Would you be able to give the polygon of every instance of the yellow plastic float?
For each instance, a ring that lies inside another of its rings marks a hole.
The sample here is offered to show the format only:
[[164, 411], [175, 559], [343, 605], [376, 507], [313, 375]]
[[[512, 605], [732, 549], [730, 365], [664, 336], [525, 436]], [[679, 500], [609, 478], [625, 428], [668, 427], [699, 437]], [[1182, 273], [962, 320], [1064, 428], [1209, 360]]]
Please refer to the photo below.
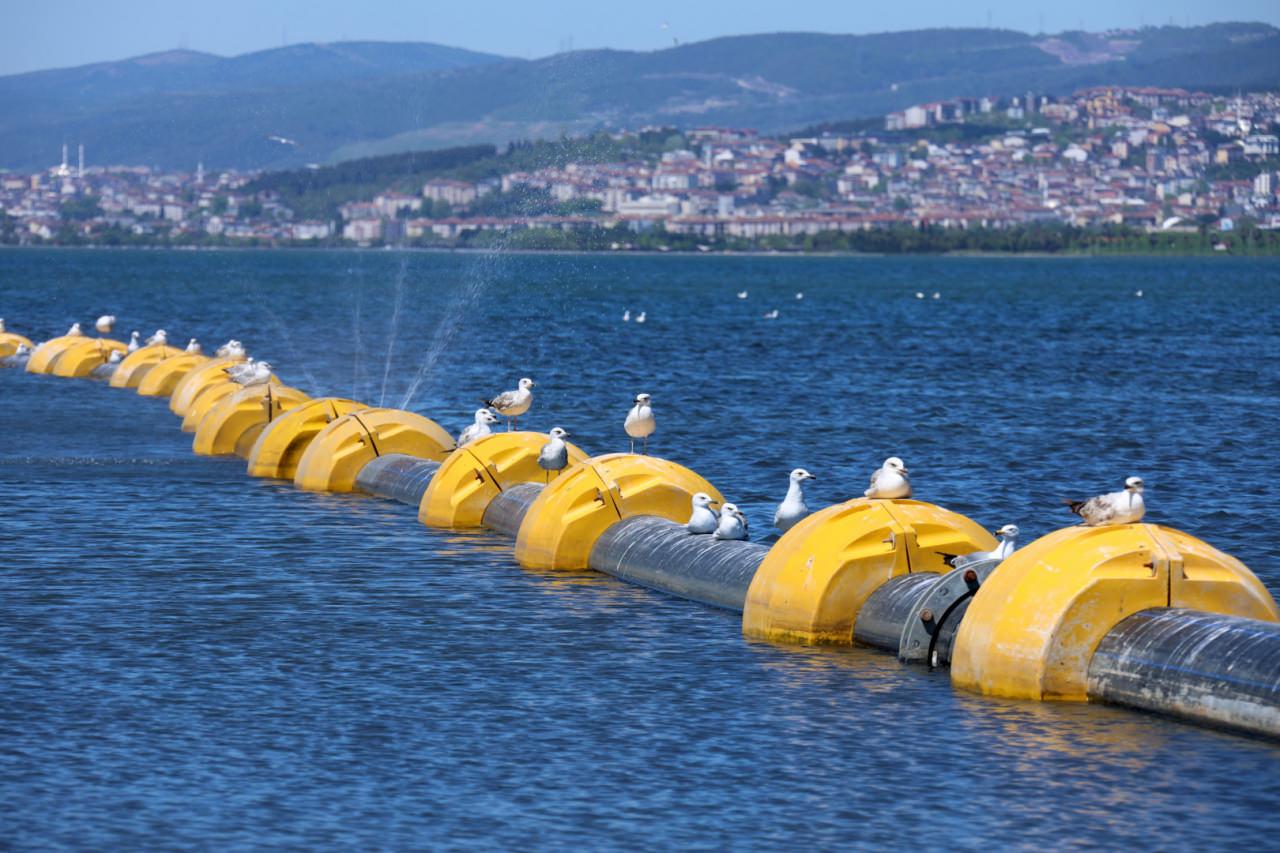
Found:
[[[225, 399], [241, 390], [244, 386], [225, 378], [223, 380], [211, 383], [205, 386], [188, 409], [181, 423], [181, 431], [195, 433], [200, 424], [210, 411]], [[273, 377], [268, 381], [269, 385], [280, 387], [279, 381]]]
[[136, 388], [150, 369], [160, 361], [185, 354], [183, 350], [172, 346], [156, 344], [142, 347], [125, 357], [119, 364], [111, 377], [109, 385], [116, 388]]
[[315, 436], [332, 422], [351, 412], [367, 408], [364, 404], [344, 398], [327, 397], [309, 400], [291, 409], [266, 425], [248, 453], [248, 474], [252, 476], [293, 480], [302, 455]]
[[814, 513], [797, 524], [773, 546], [755, 574], [749, 587], [743, 613], [743, 634], [754, 638], [809, 644], [851, 644], [854, 623], [863, 604], [876, 588], [894, 576], [915, 572], [949, 572], [941, 554], [964, 554], [995, 548], [996, 542], [989, 532], [966, 517], [923, 501], [858, 498]]
[[1184, 532], [1151, 523], [1062, 529], [1038, 539], [1006, 559], [977, 591], [955, 637], [951, 663], [952, 681], [956, 686], [990, 695], [1031, 699], [1086, 700], [1088, 664], [1103, 637], [1125, 617], [1149, 608], [1177, 607], [1269, 621], [1280, 620], [1274, 599], [1256, 576], [1235, 558]]
[[246, 456], [265, 426], [283, 413], [309, 400], [308, 396], [296, 389], [268, 384], [251, 386], [230, 393], [213, 406], [198, 424], [193, 441], [193, 451], [198, 455], [234, 455]]
[[171, 396], [181, 379], [193, 369], [209, 361], [208, 357], [201, 354], [193, 354], [185, 353], [165, 360], [154, 365], [145, 375], [137, 387], [138, 394], [144, 396]]
[[60, 356], [54, 360], [48, 372], [52, 375], [69, 378], [76, 377], [88, 377], [95, 368], [107, 363], [113, 351], [123, 353], [127, 352], [127, 344], [117, 340], [101, 338], [87, 338], [78, 341], [63, 350]]
[[[539, 467], [536, 459], [548, 439], [544, 433], [522, 432], [493, 433], [456, 450], [445, 460], [432, 478], [419, 509], [419, 520], [427, 526], [441, 528], [472, 528], [481, 526], [484, 513], [492, 499], [512, 485], [527, 482], [549, 482], [557, 476]], [[569, 468], [587, 459], [587, 455], [575, 446], [567, 443]]]
[[0, 357], [6, 357], [15, 353], [19, 345], [24, 345], [33, 351], [36, 347], [30, 339], [20, 334], [7, 332], [0, 332]]
[[548, 485], [529, 507], [517, 536], [515, 556], [518, 563], [527, 568], [571, 570], [587, 569], [591, 548], [606, 529], [622, 519], [637, 515], [654, 515], [683, 523], [688, 520], [693, 493], [706, 492], [716, 501], [724, 500], [719, 492], [701, 476], [678, 464], [652, 456], [620, 453], [594, 457], [566, 470]]
[[195, 399], [210, 386], [228, 380], [228, 376], [225, 369], [246, 359], [241, 358], [216, 358], [191, 368], [175, 385], [170, 398], [170, 409], [176, 415], [184, 418]]
[[385, 454], [398, 453], [441, 461], [455, 448], [453, 438], [434, 421], [412, 412], [385, 408], [369, 408], [352, 412], [335, 420], [318, 433], [303, 452], [293, 480], [298, 487], [313, 491], [352, 492], [358, 471], [372, 459]]
[[26, 372], [35, 373], [49, 373], [56, 361], [66, 349], [89, 338], [82, 334], [80, 335], [63, 335], [45, 341], [34, 347], [25, 368]]

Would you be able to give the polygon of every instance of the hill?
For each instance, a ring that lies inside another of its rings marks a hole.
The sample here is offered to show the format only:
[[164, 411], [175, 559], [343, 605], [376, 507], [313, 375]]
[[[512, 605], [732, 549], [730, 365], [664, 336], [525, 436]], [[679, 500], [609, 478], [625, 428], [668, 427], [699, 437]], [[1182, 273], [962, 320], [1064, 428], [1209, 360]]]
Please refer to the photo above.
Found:
[[0, 78], [0, 167], [33, 168], [50, 164], [62, 142], [85, 142], [93, 162], [140, 163], [189, 168], [198, 159], [210, 167], [285, 168], [410, 150], [552, 137], [610, 127], [734, 125], [776, 130], [839, 119], [875, 116], [913, 103], [957, 96], [1022, 92], [1066, 93], [1082, 86], [1114, 83], [1218, 89], [1280, 88], [1280, 30], [1261, 24], [1220, 24], [1190, 28], [1166, 27], [1101, 34], [1076, 32], [1040, 37], [1001, 29], [946, 29], [856, 36], [807, 33], [784, 33], [721, 38], [650, 52], [603, 50], [580, 51], [534, 60], [505, 59], [432, 45], [370, 43], [297, 46], [226, 59], [192, 52], [169, 52], [117, 63]]

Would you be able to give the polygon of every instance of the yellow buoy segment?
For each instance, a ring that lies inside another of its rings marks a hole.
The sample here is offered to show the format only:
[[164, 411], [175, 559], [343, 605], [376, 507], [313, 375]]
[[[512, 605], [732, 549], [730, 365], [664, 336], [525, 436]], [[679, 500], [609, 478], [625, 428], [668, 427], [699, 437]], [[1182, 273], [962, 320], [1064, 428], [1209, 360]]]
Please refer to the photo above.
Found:
[[372, 459], [385, 454], [398, 453], [441, 461], [454, 449], [454, 440], [439, 424], [418, 414], [401, 410], [382, 408], [370, 408], [351, 412], [330, 423], [315, 436], [301, 456], [293, 481], [301, 488], [315, 491], [352, 492], [358, 471]]
[[209, 412], [224, 399], [242, 389], [242, 386], [226, 378], [225, 380], [208, 385], [187, 410], [181, 424], [181, 431], [194, 433], [202, 421]]
[[34, 350], [35, 346], [30, 339], [22, 335], [16, 333], [0, 332], [0, 357], [6, 357], [15, 353], [19, 345], [25, 345], [29, 350]]
[[207, 387], [229, 380], [225, 369], [244, 360], [243, 358], [215, 358], [189, 370], [175, 385], [170, 398], [170, 409], [176, 415], [183, 418], [194, 401]]
[[[548, 440], [547, 434], [521, 431], [494, 433], [455, 450], [433, 476], [419, 508], [419, 519], [424, 525], [440, 528], [471, 528], [481, 526], [484, 513], [492, 499], [511, 485], [528, 482], [548, 483], [557, 477], [557, 472], [548, 472], [537, 465], [537, 457]], [[588, 457], [577, 447], [567, 443], [569, 468]]]
[[121, 361], [112, 375], [109, 383], [112, 388], [136, 388], [140, 383], [147, 372], [155, 365], [163, 360], [185, 354], [183, 350], [175, 347], [157, 344], [142, 347], [129, 354]]
[[331, 423], [344, 415], [368, 407], [350, 399], [327, 397], [310, 400], [291, 409], [267, 424], [260, 433], [247, 455], [249, 476], [293, 479], [302, 455], [315, 436]]
[[925, 502], [859, 498], [813, 513], [793, 527], [771, 548], [749, 586], [743, 614], [743, 633], [749, 637], [807, 644], [851, 644], [854, 623], [863, 604], [876, 588], [894, 576], [915, 572], [948, 572], [942, 554], [964, 554], [996, 547], [992, 535], [967, 517]]
[[182, 378], [195, 368], [209, 361], [208, 357], [201, 354], [185, 354], [164, 360], [154, 365], [145, 375], [137, 387], [138, 394], [144, 396], [170, 396]]
[[26, 364], [26, 372], [35, 373], [49, 373], [56, 361], [65, 350], [78, 343], [89, 340], [85, 335], [65, 335], [53, 338], [43, 342], [34, 348]]
[[622, 519], [637, 515], [654, 515], [682, 523], [688, 520], [693, 493], [705, 492], [717, 500], [723, 500], [718, 491], [698, 474], [673, 462], [651, 456], [628, 454], [609, 454], [588, 459], [566, 470], [546, 487], [529, 508], [518, 532], [515, 554], [518, 563], [527, 568], [574, 570], [586, 569], [591, 548], [606, 529]]
[[307, 401], [309, 397], [296, 389], [268, 384], [241, 388], [226, 395], [206, 413], [197, 426], [193, 442], [193, 451], [198, 455], [246, 455], [265, 425], [285, 412]]
[[1046, 535], [1018, 551], [1000, 565], [975, 594], [955, 638], [950, 666], [954, 685], [990, 695], [1031, 699], [1086, 700], [1088, 664], [1101, 639], [1121, 620], [1137, 611], [1158, 607], [1180, 607], [1270, 621], [1280, 620], [1274, 600], [1263, 584], [1240, 561], [1183, 532], [1149, 523], [1098, 527], [1070, 527]]
[[53, 363], [48, 372], [53, 375], [68, 378], [89, 376], [95, 368], [107, 363], [113, 351], [123, 353], [127, 352], [127, 345], [119, 340], [93, 338], [85, 338], [68, 346]]

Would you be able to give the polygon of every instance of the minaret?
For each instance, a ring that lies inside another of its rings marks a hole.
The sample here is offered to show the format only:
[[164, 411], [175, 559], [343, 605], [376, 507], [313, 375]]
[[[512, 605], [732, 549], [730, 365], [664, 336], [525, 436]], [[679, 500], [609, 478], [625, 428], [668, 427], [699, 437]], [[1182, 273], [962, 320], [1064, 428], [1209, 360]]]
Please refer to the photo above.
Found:
[[67, 174], [69, 170], [68, 163], [68, 147], [65, 142], [62, 146], [62, 158], [60, 170], [61, 174]]
[[204, 181], [204, 170], [202, 161], [198, 162], [196, 177], [196, 185], [203, 185]]
[[78, 147], [78, 178], [82, 180], [84, 177], [84, 144], [80, 143]]

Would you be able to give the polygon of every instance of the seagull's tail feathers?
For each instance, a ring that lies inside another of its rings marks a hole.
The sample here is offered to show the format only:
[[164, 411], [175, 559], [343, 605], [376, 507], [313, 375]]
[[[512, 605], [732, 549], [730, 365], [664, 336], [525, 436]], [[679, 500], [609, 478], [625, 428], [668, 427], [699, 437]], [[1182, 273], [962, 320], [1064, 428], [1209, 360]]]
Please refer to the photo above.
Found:
[[1062, 502], [1069, 507], [1070, 512], [1080, 516], [1081, 510], [1088, 501], [1081, 501], [1066, 499]]

